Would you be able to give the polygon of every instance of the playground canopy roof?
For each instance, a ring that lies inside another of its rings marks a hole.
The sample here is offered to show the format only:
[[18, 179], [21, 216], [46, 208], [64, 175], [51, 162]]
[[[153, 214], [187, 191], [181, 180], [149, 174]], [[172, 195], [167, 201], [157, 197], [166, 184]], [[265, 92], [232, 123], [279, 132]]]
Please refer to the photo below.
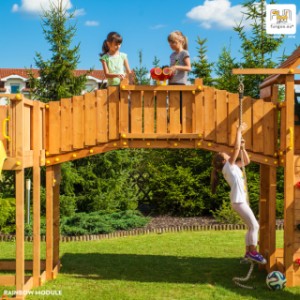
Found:
[[[300, 46], [277, 68], [293, 69], [296, 69], [300, 64]], [[274, 84], [278, 84], [283, 83], [284, 78], [283, 74], [275, 74], [268, 76], [262, 83], [260, 87], [261, 88]]]

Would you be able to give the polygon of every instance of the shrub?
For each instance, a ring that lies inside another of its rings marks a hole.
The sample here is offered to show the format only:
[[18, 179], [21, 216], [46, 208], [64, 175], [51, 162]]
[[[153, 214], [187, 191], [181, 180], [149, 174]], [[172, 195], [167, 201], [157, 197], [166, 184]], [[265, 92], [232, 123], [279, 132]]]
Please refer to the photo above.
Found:
[[237, 213], [231, 208], [231, 204], [230, 201], [223, 200], [221, 208], [211, 212], [213, 216], [217, 221], [221, 223], [232, 224], [236, 224], [243, 223], [241, 219]]
[[87, 213], [78, 213], [70, 217], [63, 218], [61, 225], [61, 234], [70, 236], [75, 235], [94, 234], [98, 234], [109, 233], [118, 230], [125, 230], [133, 228], [142, 227], [148, 223], [149, 219], [144, 217], [138, 212], [128, 210], [130, 211], [114, 212], [109, 212], [103, 211], [93, 212], [89, 214]]
[[0, 199], [0, 231], [3, 233], [7, 234], [16, 231], [14, 230], [15, 226], [15, 199], [11, 198], [7, 198], [5, 199]]

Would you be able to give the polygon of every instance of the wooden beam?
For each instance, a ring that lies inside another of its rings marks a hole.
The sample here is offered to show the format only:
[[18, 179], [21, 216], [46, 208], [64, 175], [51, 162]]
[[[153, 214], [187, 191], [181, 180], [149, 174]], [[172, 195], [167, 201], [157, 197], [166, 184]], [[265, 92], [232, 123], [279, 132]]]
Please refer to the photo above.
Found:
[[276, 74], [300, 74], [300, 69], [284, 68], [272, 69], [274, 68], [247, 68], [243, 69], [232, 69], [232, 74], [237, 75], [242, 75], [242, 74], [246, 75], [250, 75], [271, 74], [269, 75]]
[[287, 282], [287, 286], [294, 286], [294, 266], [293, 262], [294, 248], [294, 237], [295, 233], [294, 226], [294, 185], [295, 179], [294, 156], [294, 133], [294, 75], [287, 75], [285, 83], [285, 90], [286, 108], [285, 112], [286, 128], [283, 128], [285, 134], [286, 146], [286, 152], [284, 174], [284, 221], [284, 262], [286, 273]]
[[202, 86], [188, 85], [172, 85], [160, 86], [140, 85], [121, 85], [121, 90], [128, 91], [192, 91], [200, 91], [202, 90]]

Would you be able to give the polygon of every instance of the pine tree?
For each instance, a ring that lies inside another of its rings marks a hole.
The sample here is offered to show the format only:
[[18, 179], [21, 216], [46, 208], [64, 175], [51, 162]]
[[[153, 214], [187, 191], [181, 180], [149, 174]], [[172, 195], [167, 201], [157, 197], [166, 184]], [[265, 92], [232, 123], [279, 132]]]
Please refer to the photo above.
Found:
[[147, 77], [148, 74], [149, 76], [149, 72], [142, 64], [142, 50], [140, 50], [139, 53], [139, 67], [137, 67], [133, 69], [135, 74], [135, 84], [140, 85], [149, 85], [150, 83], [150, 77]]
[[[242, 60], [240, 67], [245, 68], [273, 68], [277, 66], [277, 63], [273, 59], [272, 54], [279, 49], [283, 42], [283, 37], [278, 38], [274, 38], [274, 36], [266, 33], [266, 8], [265, 0], [247, 0], [243, 5], [245, 18], [250, 21], [250, 25], [251, 31], [249, 35], [242, 20], [234, 29], [237, 33], [242, 43], [241, 47], [242, 49]], [[252, 75], [244, 77], [245, 94], [255, 98], [259, 98], [259, 86], [267, 75]]]
[[232, 76], [232, 69], [234, 68], [238, 68], [238, 64], [239, 63], [235, 62], [235, 58], [232, 58], [230, 48], [223, 47], [222, 51], [220, 55], [216, 64], [215, 71], [218, 77], [219, 78], [215, 79], [216, 83], [215, 87], [219, 89], [223, 89], [228, 91], [231, 92], [237, 92], [238, 88], [238, 84], [239, 84], [237, 76]]
[[160, 67], [160, 59], [158, 59], [155, 55], [152, 63], [153, 67]]
[[207, 41], [207, 39], [200, 39], [200, 37], [197, 37], [197, 44], [199, 45], [198, 50], [198, 61], [193, 62], [192, 65], [192, 69], [191, 73], [195, 75], [195, 78], [202, 78], [204, 84], [209, 86], [213, 85], [213, 78], [211, 77], [212, 69], [214, 64], [208, 62], [206, 52], [207, 54], [207, 49], [205, 45]]
[[30, 81], [29, 82], [34, 98], [47, 102], [51, 100], [58, 100], [76, 95], [80, 95], [86, 81], [86, 74], [79, 76], [75, 76], [74, 71], [77, 67], [79, 60], [79, 51], [80, 43], [72, 48], [71, 46], [72, 40], [76, 33], [76, 25], [70, 23], [74, 16], [74, 13], [68, 13], [63, 5], [63, 0], [57, 0], [57, 3], [51, 2], [49, 11], [43, 11], [42, 22], [43, 31], [46, 41], [49, 43], [52, 56], [50, 60], [44, 60], [40, 53], [36, 53], [35, 63], [40, 72], [40, 79], [34, 78], [32, 72], [29, 70]]

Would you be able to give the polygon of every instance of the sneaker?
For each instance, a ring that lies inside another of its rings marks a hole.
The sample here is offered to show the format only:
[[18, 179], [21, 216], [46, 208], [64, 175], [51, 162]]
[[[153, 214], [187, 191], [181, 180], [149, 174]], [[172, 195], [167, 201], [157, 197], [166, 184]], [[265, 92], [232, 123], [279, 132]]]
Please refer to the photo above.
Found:
[[250, 251], [246, 253], [245, 258], [246, 258], [257, 263], [262, 264], [266, 264], [267, 262], [265, 258], [259, 253], [255, 251], [251, 252]]

